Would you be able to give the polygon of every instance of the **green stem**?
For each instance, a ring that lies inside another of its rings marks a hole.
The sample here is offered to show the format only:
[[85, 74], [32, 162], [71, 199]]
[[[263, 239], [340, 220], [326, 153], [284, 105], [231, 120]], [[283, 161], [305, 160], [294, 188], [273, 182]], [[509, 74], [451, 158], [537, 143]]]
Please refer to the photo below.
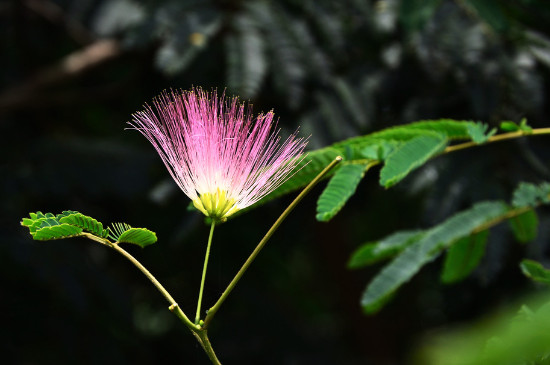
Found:
[[169, 302], [173, 312], [183, 321], [185, 325], [193, 331], [197, 330], [197, 327], [189, 319], [184, 313], [181, 309], [177, 303], [164, 287], [160, 283], [144, 266], [131, 255], [126, 251], [116, 244], [112, 244], [112, 248], [121, 254], [133, 263], [153, 284]]
[[[540, 128], [529, 131], [524, 131], [522, 130], [513, 132], [498, 134], [494, 136], [489, 137], [486, 143], [494, 142], [526, 136], [533, 135], [539, 135], [550, 134], [550, 128]], [[472, 141], [466, 142], [447, 147], [443, 152], [446, 153], [453, 152], [459, 150], [465, 149], [471, 147], [479, 146], [479, 144]]]
[[233, 279], [224, 291], [218, 300], [208, 311], [203, 324], [201, 328], [206, 329], [214, 316], [233, 289], [264, 246], [281, 224], [296, 206], [313, 188], [322, 178], [342, 160], [342, 157], [338, 156], [314, 178], [294, 200], [285, 210], [272, 226], [263, 238], [237, 273]]
[[[207, 331], [200, 326], [192, 323], [173, 298], [157, 279], [135, 258], [116, 243], [111, 242], [107, 239], [99, 237], [84, 231], [81, 235], [98, 242], [113, 249], [126, 258], [144, 274], [170, 303], [169, 310], [175, 314], [191, 331], [198, 341], [213, 365], [221, 365], [213, 349], [207, 334]], [[208, 247], [209, 249], [212, 238], [213, 224], [211, 229]], [[203, 283], [204, 281], [204, 272], [203, 274]], [[202, 292], [202, 283], [201, 285], [201, 294]]]
[[181, 309], [177, 303], [173, 298], [157, 279], [136, 259], [133, 256], [123, 249], [116, 243], [111, 242], [107, 239], [101, 238], [89, 233], [84, 232], [82, 235], [90, 239], [105, 245], [113, 249], [126, 258], [144, 274], [153, 284], [167, 300], [170, 304], [169, 309], [176, 314], [176, 315], [193, 333], [201, 328], [191, 322]]
[[472, 235], [486, 230], [504, 221], [518, 216], [536, 208], [536, 206], [526, 206], [528, 207], [523, 207], [512, 209], [507, 212], [501, 216], [495, 218], [481, 225], [474, 229], [471, 233]]
[[207, 332], [206, 330], [199, 330], [201, 331], [193, 332], [193, 333], [203, 349], [212, 363], [212, 364], [217, 365], [221, 365], [221, 363], [218, 359], [215, 353], [208, 337]]
[[209, 235], [206, 252], [204, 262], [202, 275], [199, 294], [196, 313], [195, 320], [195, 324], [198, 324], [200, 319], [200, 315], [202, 299], [204, 286], [207, 267], [209, 259], [211, 243], [212, 241], [215, 224], [215, 220], [213, 218], [211, 225], [210, 233]]

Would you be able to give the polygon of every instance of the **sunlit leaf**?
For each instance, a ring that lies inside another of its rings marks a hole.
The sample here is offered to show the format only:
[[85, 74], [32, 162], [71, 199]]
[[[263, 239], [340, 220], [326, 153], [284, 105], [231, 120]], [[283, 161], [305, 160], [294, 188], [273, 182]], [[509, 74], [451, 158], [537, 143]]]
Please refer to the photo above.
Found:
[[23, 218], [20, 225], [27, 227], [34, 240], [52, 240], [73, 237], [82, 233], [82, 228], [68, 224], [64, 224], [60, 223], [56, 216], [51, 213], [44, 214], [41, 212], [29, 213], [30, 218]]
[[157, 238], [155, 233], [147, 229], [143, 228], [130, 228], [122, 233], [118, 238], [117, 243], [128, 243], [135, 244], [143, 248], [156, 242]]
[[67, 223], [81, 228], [97, 236], [105, 238], [108, 234], [107, 230], [103, 228], [103, 224], [95, 219], [84, 215], [78, 212], [72, 211], [64, 211], [63, 213], [58, 215], [57, 217], [60, 223]]
[[82, 228], [78, 227], [68, 224], [60, 224], [58, 225], [46, 226], [37, 230], [33, 235], [34, 240], [51, 240], [67, 238], [78, 236], [82, 233]]

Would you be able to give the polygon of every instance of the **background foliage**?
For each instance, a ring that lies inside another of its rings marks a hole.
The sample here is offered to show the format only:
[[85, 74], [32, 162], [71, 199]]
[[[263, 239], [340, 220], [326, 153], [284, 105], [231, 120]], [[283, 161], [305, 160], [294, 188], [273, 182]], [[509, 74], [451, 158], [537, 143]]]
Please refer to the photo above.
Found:
[[[7, 363], [116, 363], [155, 363], [161, 351], [178, 363], [190, 356], [196, 364], [208, 361], [184, 328], [167, 310], [162, 297], [130, 265], [101, 247], [80, 238], [44, 243], [32, 241], [18, 221], [30, 212], [76, 210], [105, 222], [123, 222], [156, 231], [158, 244], [132, 251], [170, 289], [187, 312], [191, 314], [198, 290], [207, 227], [200, 216], [187, 210], [188, 201], [171, 180], [151, 146], [137, 133], [122, 130], [132, 114], [164, 88], [188, 88], [192, 85], [222, 89], [252, 101], [256, 112], [274, 109], [284, 134], [299, 126], [314, 149], [399, 124], [443, 118], [482, 121], [494, 128], [503, 120], [519, 121], [525, 117], [533, 128], [547, 126], [550, 53], [550, 5], [541, 0], [501, 1], [438, 0], [424, 1], [243, 1], [87, 1], [23, 0], [0, 4], [1, 48], [0, 126], [3, 137], [2, 150], [0, 265], [3, 294], [0, 303], [3, 357]], [[376, 165], [357, 185], [355, 195], [328, 224], [316, 221], [330, 218], [316, 209], [320, 186], [280, 229], [227, 303], [210, 331], [214, 346], [228, 364], [246, 360], [251, 363], [386, 364], [407, 363], [420, 335], [477, 319], [535, 289], [517, 265], [524, 257], [548, 264], [549, 212], [547, 207], [538, 208], [538, 233], [529, 245], [518, 245], [506, 224], [491, 230], [479, 268], [459, 284], [445, 285], [440, 282], [441, 268], [448, 264], [440, 259], [422, 269], [377, 316], [366, 317], [359, 303], [366, 285], [382, 266], [350, 271], [347, 262], [356, 248], [402, 230], [430, 229], [483, 200], [509, 201], [520, 180], [537, 184], [550, 179], [548, 139], [532, 137], [439, 156], [387, 191], [379, 186]], [[283, 196], [221, 226], [214, 241], [205, 301], [213, 301], [291, 197]], [[361, 169], [350, 164], [342, 173], [347, 181], [360, 178]], [[328, 158], [336, 152], [329, 147], [315, 152]], [[522, 270], [537, 269], [525, 261]]]

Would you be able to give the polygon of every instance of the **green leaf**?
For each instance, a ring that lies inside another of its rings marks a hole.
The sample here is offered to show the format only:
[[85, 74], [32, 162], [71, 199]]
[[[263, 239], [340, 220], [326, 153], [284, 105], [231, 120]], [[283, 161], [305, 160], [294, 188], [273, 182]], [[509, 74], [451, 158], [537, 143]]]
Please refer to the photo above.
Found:
[[539, 185], [538, 186], [530, 183], [521, 182], [514, 192], [512, 200], [512, 205], [517, 208], [526, 207], [536, 207], [540, 203], [550, 203], [550, 184], [546, 182]]
[[538, 218], [536, 212], [532, 210], [530, 210], [518, 216], [509, 219], [509, 223], [514, 234], [517, 240], [522, 243], [526, 243], [532, 241], [536, 238], [538, 226]]
[[[468, 126], [476, 124], [471, 121], [459, 121], [447, 119], [440, 120], [426, 120], [404, 125], [389, 128], [373, 133], [348, 139], [324, 148], [308, 152], [306, 158], [297, 166], [295, 174], [273, 192], [252, 206], [244, 209], [233, 216], [234, 217], [280, 196], [306, 186], [318, 173], [338, 156], [344, 157], [344, 161], [351, 162], [362, 162], [366, 159], [380, 161], [387, 160], [414, 138], [426, 137], [432, 143], [436, 138], [442, 149], [446, 142], [453, 140], [468, 140], [472, 138], [468, 132]], [[416, 168], [413, 163], [408, 171], [403, 171], [404, 175]], [[415, 163], [420, 165], [426, 161], [420, 160]], [[434, 154], [428, 154], [425, 159], [431, 158]], [[390, 165], [395, 164], [395, 159]], [[410, 145], [404, 147], [410, 148]], [[333, 173], [332, 171], [327, 177]]]
[[527, 120], [528, 119], [524, 118], [520, 121], [520, 125], [519, 126], [521, 131], [528, 132], [532, 132], [532, 127], [531, 127], [527, 124]]
[[109, 237], [118, 243], [128, 243], [135, 244], [143, 248], [156, 242], [157, 238], [155, 233], [147, 229], [143, 228], [133, 228], [129, 225], [125, 223], [113, 223], [111, 227], [108, 228], [109, 232]]
[[403, 231], [392, 234], [379, 241], [366, 243], [358, 248], [352, 255], [348, 264], [348, 268], [355, 269], [370, 265], [395, 256], [404, 249], [420, 239], [424, 232], [420, 230], [413, 230], [411, 231]]
[[500, 129], [506, 132], [512, 132], [519, 131], [520, 129], [519, 125], [511, 121], [502, 121], [500, 124]]
[[33, 234], [40, 229], [47, 226], [52, 226], [59, 225], [58, 221], [52, 218], [47, 218], [43, 217], [45, 218], [29, 219], [24, 219], [21, 224], [28, 227], [31, 234], [32, 235]]
[[105, 238], [108, 236], [108, 230], [104, 229], [102, 223], [93, 218], [84, 215], [78, 212], [72, 211], [64, 211], [63, 213], [58, 215], [57, 217], [60, 223], [67, 223], [79, 227], [88, 232], [100, 237]]
[[520, 267], [524, 275], [533, 280], [539, 282], [544, 283], [550, 285], [550, 270], [544, 268], [541, 263], [533, 260], [525, 259], [520, 262]]
[[532, 132], [532, 127], [530, 127], [527, 123], [527, 119], [523, 118], [520, 123], [519, 125], [511, 121], [505, 121], [501, 122], [500, 126], [501, 130], [505, 131], [510, 132], [522, 131], [528, 133]]
[[362, 306], [364, 313], [368, 315], [372, 315], [377, 313], [388, 303], [392, 300], [395, 295], [397, 291], [398, 290], [392, 290], [394, 291], [390, 291], [378, 300], [376, 301]]
[[436, 335], [427, 339], [415, 358], [418, 364], [429, 365], [537, 365], [548, 364], [550, 349], [550, 321], [549, 298], [547, 296], [528, 300], [529, 307], [538, 309], [533, 311], [523, 306], [520, 312], [508, 310], [497, 315], [493, 315], [469, 326], [444, 332], [439, 330]]
[[448, 284], [457, 282], [467, 277], [478, 265], [484, 254], [489, 231], [485, 230], [478, 233], [460, 239], [450, 247], [447, 253], [443, 267], [443, 271], [441, 277], [441, 282]]
[[265, 202], [305, 186], [310, 182], [328, 165], [338, 156], [343, 154], [343, 151], [331, 147], [315, 150], [317, 151], [308, 152], [307, 155], [299, 165], [295, 169], [296, 173], [279, 187], [265, 198], [261, 200], [261, 204]]
[[382, 161], [386, 159], [401, 142], [395, 141], [389, 141], [381, 140], [374, 144], [365, 147], [360, 150], [360, 153], [363, 157], [368, 159]]
[[362, 297], [361, 304], [366, 309], [373, 306], [395, 291], [402, 285], [413, 277], [422, 267], [440, 254], [440, 252], [456, 241], [471, 234], [475, 230], [490, 221], [505, 214], [508, 210], [505, 204], [501, 202], [483, 202], [476, 205], [469, 210], [458, 213], [440, 224], [426, 231], [421, 239], [404, 249], [402, 253], [382, 269], [368, 286]]
[[362, 164], [350, 164], [341, 166], [336, 172], [319, 198], [317, 204], [317, 213], [316, 218], [320, 221], [328, 221], [340, 211], [350, 197], [354, 194], [359, 183], [363, 177], [369, 165], [367, 162]]
[[373, 133], [367, 135], [355, 137], [333, 144], [332, 147], [342, 149], [347, 146], [357, 148], [363, 148], [374, 145], [378, 145], [384, 142], [389, 143], [404, 142], [423, 135], [432, 135], [436, 134], [445, 136], [449, 140], [469, 140], [470, 136], [467, 130], [467, 126], [476, 123], [469, 121], [458, 121], [447, 119], [429, 120], [417, 122], [389, 128]]
[[494, 135], [497, 131], [496, 127], [488, 131], [489, 125], [482, 123], [472, 123], [467, 126], [467, 130], [473, 142], [477, 144], [482, 144], [488, 141], [490, 137]]
[[380, 184], [387, 188], [395, 184], [401, 180], [413, 170], [425, 163], [428, 159], [441, 152], [446, 146], [448, 141], [446, 137], [436, 134], [424, 135], [416, 137], [404, 143], [390, 154], [386, 160], [385, 164], [380, 173]]
[[128, 243], [135, 244], [143, 248], [156, 242], [157, 241], [157, 237], [155, 233], [147, 229], [143, 228], [130, 228], [122, 233], [118, 238], [117, 243]]
[[67, 210], [56, 216], [51, 213], [42, 214], [42, 212], [30, 213], [30, 218], [23, 218], [21, 224], [29, 228], [31, 234], [35, 240], [49, 240], [73, 237], [80, 235], [85, 231], [102, 238], [110, 238], [120, 243], [132, 243], [144, 247], [158, 241], [155, 233], [144, 228], [134, 228], [124, 223], [115, 223], [112, 228], [104, 229], [102, 224], [93, 218], [84, 215], [76, 211]]
[[467, 129], [469, 125], [476, 124], [472, 121], [458, 121], [450, 119], [442, 119], [438, 120], [428, 120], [420, 121], [406, 125], [405, 128], [413, 130], [419, 130], [423, 132], [434, 133], [445, 135], [450, 140], [466, 140], [470, 138], [470, 136]]
[[74, 237], [80, 235], [82, 232], [82, 228], [78, 227], [68, 224], [57, 224], [59, 225], [45, 226], [37, 230], [37, 231], [33, 233], [33, 239], [42, 241], [45, 240], [53, 240]]
[[43, 214], [41, 211], [29, 214], [30, 218], [23, 218], [21, 225], [27, 227], [34, 240], [38, 240], [42, 241], [47, 240], [53, 240], [77, 236], [82, 233], [82, 229], [80, 227], [76, 227], [69, 224], [62, 224], [57, 220], [56, 216], [51, 213]]

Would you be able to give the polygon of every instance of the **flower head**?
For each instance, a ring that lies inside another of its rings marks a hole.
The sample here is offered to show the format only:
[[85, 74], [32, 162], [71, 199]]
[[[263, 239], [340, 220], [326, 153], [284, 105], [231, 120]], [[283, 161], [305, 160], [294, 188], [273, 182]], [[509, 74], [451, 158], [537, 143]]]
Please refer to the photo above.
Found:
[[235, 98], [226, 99], [224, 94], [218, 98], [216, 92], [205, 92], [199, 88], [188, 91], [164, 92], [153, 101], [154, 109], [147, 105], [144, 110], [133, 114], [133, 121], [129, 123], [153, 144], [176, 183], [192, 201], [195, 207], [207, 216], [217, 220], [224, 220], [237, 211], [255, 203], [282, 184], [301, 160], [300, 156], [307, 142], [293, 134], [281, 145], [275, 126], [273, 111], [252, 118], [251, 107]]

